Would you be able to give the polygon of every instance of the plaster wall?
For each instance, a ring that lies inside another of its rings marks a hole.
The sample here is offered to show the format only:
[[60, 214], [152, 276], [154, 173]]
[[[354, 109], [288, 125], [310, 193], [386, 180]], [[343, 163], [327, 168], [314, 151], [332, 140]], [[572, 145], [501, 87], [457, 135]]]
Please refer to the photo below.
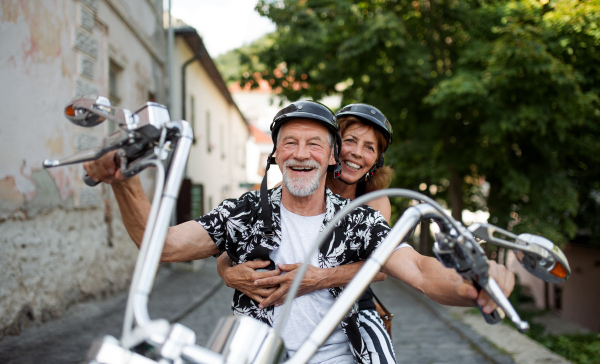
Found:
[[[164, 58], [160, 25], [161, 3], [142, 0], [131, 2], [112, 0], [9, 0], [0, 2], [0, 113], [0, 257], [0, 336], [17, 334], [26, 327], [61, 315], [64, 310], [76, 302], [106, 295], [126, 288], [138, 252], [123, 228], [117, 207], [108, 186], [87, 187], [81, 180], [83, 172], [81, 165], [42, 169], [43, 159], [59, 159], [98, 145], [111, 128], [108, 122], [93, 128], [83, 128], [69, 123], [63, 116], [63, 109], [68, 102], [77, 96], [89, 93], [108, 94], [108, 67], [112, 58], [122, 67], [119, 81], [121, 106], [133, 109], [145, 102], [150, 94], [164, 104]], [[153, 182], [148, 173], [142, 172], [143, 182], [147, 191], [151, 191]]]

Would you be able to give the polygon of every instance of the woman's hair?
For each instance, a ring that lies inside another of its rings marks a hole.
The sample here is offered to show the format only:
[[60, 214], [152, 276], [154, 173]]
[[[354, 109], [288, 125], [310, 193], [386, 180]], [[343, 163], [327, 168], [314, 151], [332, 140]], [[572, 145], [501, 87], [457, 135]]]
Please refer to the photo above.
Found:
[[[393, 169], [389, 166], [384, 166], [376, 169], [373, 175], [365, 181], [357, 183], [356, 197], [366, 193], [382, 189], [388, 188], [391, 183], [393, 173]], [[383, 151], [387, 146], [387, 140], [379, 129], [368, 123], [366, 123], [353, 116], [346, 116], [338, 119], [340, 127], [340, 134], [343, 136], [347, 128], [357, 123], [371, 127], [374, 131], [377, 142], [377, 147], [381, 156], [383, 156]]]

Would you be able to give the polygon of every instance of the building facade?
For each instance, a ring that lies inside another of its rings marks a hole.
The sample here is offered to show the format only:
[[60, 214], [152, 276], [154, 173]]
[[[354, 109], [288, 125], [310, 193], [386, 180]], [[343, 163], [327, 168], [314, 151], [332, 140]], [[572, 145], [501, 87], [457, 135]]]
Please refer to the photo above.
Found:
[[[149, 100], [170, 106], [171, 119], [189, 119], [195, 127], [196, 142], [192, 149], [187, 174], [194, 185], [202, 185], [204, 198], [203, 213], [226, 197], [233, 197], [245, 191], [244, 147], [249, 131], [243, 117], [222, 85], [218, 84], [211, 58], [188, 66], [188, 98], [179, 96], [181, 78], [173, 80], [175, 99], [168, 101], [167, 31], [163, 25], [163, 0], [8, 0], [0, 2], [0, 108], [2, 115], [0, 123], [0, 280], [0, 336], [17, 334], [27, 327], [61, 316], [67, 308], [78, 302], [102, 297], [127, 289], [138, 252], [125, 230], [110, 186], [103, 184], [90, 188], [82, 182], [83, 168], [79, 165], [45, 169], [41, 166], [45, 159], [60, 159], [97, 146], [117, 127], [108, 122], [89, 129], [73, 125], [63, 116], [64, 106], [76, 97], [87, 94], [100, 94], [110, 98], [112, 105], [134, 110]], [[178, 36], [173, 65], [176, 79], [182, 63], [197, 51]], [[139, 173], [147, 194], [153, 193], [154, 171], [149, 169]], [[181, 99], [188, 99], [188, 109], [184, 115], [179, 107]]]
[[194, 132], [194, 141], [190, 152], [182, 194], [180, 200], [190, 199], [190, 209], [180, 210], [179, 222], [194, 219], [216, 207], [223, 199], [238, 197], [248, 190], [246, 175], [246, 144], [250, 136], [249, 126], [244, 116], [237, 107], [222, 78], [195, 29], [184, 25], [175, 29], [173, 60], [173, 83], [179, 86], [174, 89], [171, 116], [175, 119], [184, 119], [190, 123]]

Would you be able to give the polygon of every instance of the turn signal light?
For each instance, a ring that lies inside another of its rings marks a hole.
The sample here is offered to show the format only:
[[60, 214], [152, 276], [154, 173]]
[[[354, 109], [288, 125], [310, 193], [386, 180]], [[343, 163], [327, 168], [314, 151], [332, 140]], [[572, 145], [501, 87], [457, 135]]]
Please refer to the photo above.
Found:
[[73, 104], [69, 104], [65, 109], [65, 115], [69, 116], [74, 117], [76, 112], [74, 106], [73, 108]]
[[556, 262], [554, 266], [550, 271], [551, 274], [559, 278], [564, 279], [566, 278], [568, 273], [566, 268], [559, 262]]

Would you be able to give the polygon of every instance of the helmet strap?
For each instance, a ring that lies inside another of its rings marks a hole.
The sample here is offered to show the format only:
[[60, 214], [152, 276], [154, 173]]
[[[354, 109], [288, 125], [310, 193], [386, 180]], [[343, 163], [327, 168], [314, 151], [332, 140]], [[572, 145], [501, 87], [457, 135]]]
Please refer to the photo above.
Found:
[[340, 179], [341, 173], [341, 163], [339, 159], [339, 147], [341, 144], [341, 137], [336, 132], [335, 136], [336, 142], [335, 140], [334, 151], [334, 158], [337, 164], [333, 165], [328, 165], [327, 170], [328, 172], [332, 172], [333, 174], [334, 179]]
[[269, 202], [267, 187], [267, 179], [268, 171], [272, 162], [274, 162], [274, 158], [272, 156], [275, 151], [275, 146], [272, 151], [267, 158], [267, 162], [264, 176], [261, 184], [260, 193], [261, 212], [260, 215], [263, 222], [263, 227], [260, 228], [263, 236], [273, 236], [274, 232], [272, 226], [272, 211]]

